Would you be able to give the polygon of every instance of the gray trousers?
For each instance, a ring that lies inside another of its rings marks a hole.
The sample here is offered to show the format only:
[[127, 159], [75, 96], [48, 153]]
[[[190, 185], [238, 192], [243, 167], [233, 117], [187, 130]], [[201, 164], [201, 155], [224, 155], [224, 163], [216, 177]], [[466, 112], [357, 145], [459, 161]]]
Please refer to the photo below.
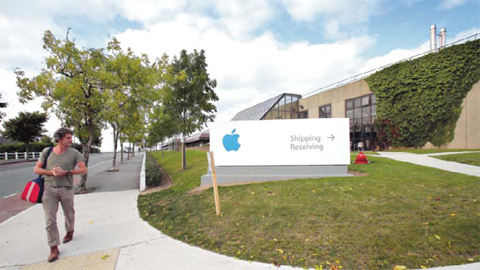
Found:
[[43, 206], [45, 213], [46, 227], [48, 242], [49, 246], [56, 246], [60, 245], [60, 238], [58, 229], [57, 224], [57, 214], [59, 203], [61, 203], [65, 218], [65, 228], [66, 232], [70, 232], [74, 230], [75, 215], [74, 204], [74, 188], [60, 187], [45, 187], [42, 199]]

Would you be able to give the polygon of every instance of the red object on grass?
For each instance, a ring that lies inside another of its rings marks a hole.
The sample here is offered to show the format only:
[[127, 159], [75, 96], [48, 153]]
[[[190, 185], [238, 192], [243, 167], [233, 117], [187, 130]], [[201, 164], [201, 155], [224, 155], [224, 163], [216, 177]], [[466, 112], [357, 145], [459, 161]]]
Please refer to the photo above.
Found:
[[368, 161], [366, 155], [363, 154], [363, 152], [361, 152], [357, 155], [356, 159], [354, 163], [357, 164], [368, 164]]

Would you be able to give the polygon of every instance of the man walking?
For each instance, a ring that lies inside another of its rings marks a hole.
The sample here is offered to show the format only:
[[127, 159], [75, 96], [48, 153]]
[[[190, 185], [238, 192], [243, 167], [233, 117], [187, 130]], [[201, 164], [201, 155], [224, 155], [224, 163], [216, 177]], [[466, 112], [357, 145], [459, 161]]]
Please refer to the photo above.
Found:
[[[82, 154], [75, 149], [71, 148], [73, 132], [67, 128], [60, 128], [54, 133], [54, 138], [57, 143], [47, 160], [45, 160], [49, 148], [44, 149], [34, 169], [35, 174], [45, 175], [45, 186], [42, 201], [45, 214], [48, 243], [51, 250], [47, 261], [52, 262], [58, 259], [59, 252], [58, 245], [60, 244], [59, 233], [56, 220], [59, 203], [61, 203], [65, 218], [66, 235], [63, 239], [63, 243], [67, 243], [73, 239], [75, 215], [74, 204], [74, 198], [73, 175], [87, 174], [87, 169]], [[41, 168], [46, 161], [46, 169]]]

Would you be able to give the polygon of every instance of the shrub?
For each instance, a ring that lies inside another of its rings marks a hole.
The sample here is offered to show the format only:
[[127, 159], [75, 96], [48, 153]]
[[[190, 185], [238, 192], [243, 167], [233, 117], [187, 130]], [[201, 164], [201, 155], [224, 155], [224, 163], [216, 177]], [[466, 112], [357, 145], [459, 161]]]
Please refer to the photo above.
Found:
[[[23, 152], [27, 151], [24, 143], [9, 143], [7, 144], [0, 144], [0, 153], [8, 152], [7, 153]], [[46, 148], [51, 146], [55, 146], [56, 145], [52, 142], [47, 143], [43, 142], [32, 142], [31, 144], [30, 142], [30, 147], [29, 151], [32, 152], [41, 152]], [[82, 145], [80, 144], [74, 144], [73, 147], [82, 153]], [[91, 153], [100, 153], [100, 149], [95, 147], [91, 147]]]
[[161, 182], [161, 173], [156, 160], [151, 154], [147, 152], [145, 168], [146, 172], [146, 186], [148, 187], [152, 187], [159, 186]]
[[[6, 152], [10, 153], [19, 152], [25, 152], [26, 148], [24, 143], [7, 143], [9, 144], [4, 144], [0, 145], [0, 151], [1, 153]], [[41, 152], [44, 148], [55, 145], [52, 143], [36, 142], [32, 142], [31, 144], [30, 142], [30, 147], [29, 151], [32, 152]]]
[[[74, 143], [76, 144], [72, 144], [72, 147], [79, 151], [79, 152], [83, 153], [83, 146], [82, 144], [78, 144]], [[91, 153], [99, 153], [101, 152], [100, 149], [93, 146], [92, 145], [90, 152]]]

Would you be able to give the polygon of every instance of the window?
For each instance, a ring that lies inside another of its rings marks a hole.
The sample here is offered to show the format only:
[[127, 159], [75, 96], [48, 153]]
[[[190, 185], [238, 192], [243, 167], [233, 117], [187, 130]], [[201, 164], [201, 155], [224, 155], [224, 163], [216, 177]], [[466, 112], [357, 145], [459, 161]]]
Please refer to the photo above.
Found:
[[362, 106], [365, 106], [370, 104], [370, 96], [364, 96], [366, 97], [362, 97]]
[[298, 110], [299, 104], [299, 100], [298, 96], [290, 95], [292, 94], [286, 94], [279, 99], [277, 103], [273, 105], [269, 112], [265, 114], [265, 116], [261, 119], [265, 120], [288, 119], [297, 119], [299, 116]]
[[347, 110], [346, 117], [352, 120], [353, 120], [354, 116], [353, 118], [353, 110]]
[[374, 122], [376, 118], [376, 97], [372, 94], [354, 98], [345, 101], [345, 116], [350, 119], [350, 138], [352, 147], [359, 144], [357, 143], [362, 143], [368, 148], [372, 147], [376, 137], [376, 130], [374, 126]]
[[272, 111], [272, 120], [278, 119], [278, 111], [274, 109]]
[[[362, 119], [362, 123], [371, 125], [373, 122], [372, 118], [374, 119], [376, 115], [376, 99], [372, 94], [364, 96], [351, 99], [345, 100], [346, 117], [350, 119]], [[368, 121], [364, 120], [368, 118]]]
[[329, 105], [326, 105], [319, 107], [319, 118], [332, 118], [331, 113], [331, 104], [327, 104]]
[[351, 99], [349, 100], [347, 100], [346, 103], [346, 109], [348, 110], [353, 109], [353, 100]]
[[303, 111], [298, 113], [298, 118], [301, 119], [307, 119], [308, 117], [308, 111]]
[[363, 107], [362, 108], [362, 115], [365, 119], [365, 117], [369, 117], [370, 115], [370, 111], [371, 107], [367, 106]]

